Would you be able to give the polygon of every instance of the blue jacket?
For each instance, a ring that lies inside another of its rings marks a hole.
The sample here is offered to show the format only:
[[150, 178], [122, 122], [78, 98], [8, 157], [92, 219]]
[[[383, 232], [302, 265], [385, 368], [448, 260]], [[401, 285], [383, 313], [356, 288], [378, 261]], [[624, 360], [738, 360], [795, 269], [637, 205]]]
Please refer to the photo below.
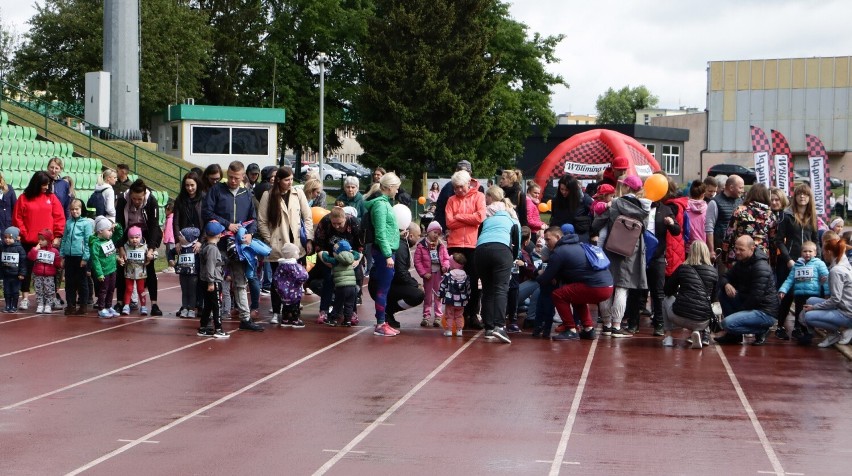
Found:
[[215, 220], [227, 228], [233, 223], [243, 224], [246, 229], [246, 233], [253, 235], [257, 234], [257, 217], [252, 195], [249, 189], [241, 186], [235, 196], [225, 183], [221, 182], [214, 185], [207, 193], [202, 208], [202, 216], [204, 223]]
[[[809, 296], [816, 297], [829, 295], [828, 277], [829, 273], [827, 266], [821, 259], [815, 257], [805, 263], [802, 257], [796, 261], [787, 278], [778, 291], [787, 294], [792, 287], [795, 296]], [[820, 278], [825, 278], [825, 282], [820, 283]]]
[[16, 194], [13, 187], [7, 183], [8, 191], [2, 194], [0, 198], [0, 234], [4, 230], [12, 225], [12, 216], [15, 204], [17, 200]]
[[550, 253], [547, 267], [542, 274], [536, 278], [540, 285], [549, 283], [556, 278], [564, 284], [577, 283], [582, 283], [590, 287], [608, 287], [613, 286], [613, 279], [609, 270], [596, 270], [592, 268], [580, 243], [580, 237], [575, 234], [565, 234], [557, 243], [555, 247]]
[[70, 217], [69, 216], [69, 207], [71, 199], [70, 190], [70, 184], [66, 181], [62, 179], [57, 180], [53, 181], [52, 186], [53, 192], [58, 198], [61, 204], [66, 218]]
[[17, 264], [13, 264], [14, 257], [6, 264], [2, 264], [2, 276], [7, 279], [15, 279], [19, 276], [25, 276], [27, 264], [26, 252], [20, 242], [16, 241], [11, 245], [6, 245], [4, 241], [0, 238], [0, 253], [4, 253], [17, 254]]
[[89, 261], [90, 257], [89, 237], [93, 235], [94, 231], [94, 222], [90, 219], [82, 217], [76, 219], [70, 218], [66, 221], [65, 230], [60, 245], [59, 249], [61, 257], [70, 257], [68, 256], [82, 257], [82, 261]]
[[513, 259], [520, 259], [521, 228], [519, 222], [511, 217], [506, 211], [498, 211], [493, 216], [486, 218], [484, 222], [480, 225], [479, 234], [476, 244], [477, 247], [489, 243], [500, 243], [509, 247], [512, 252]]

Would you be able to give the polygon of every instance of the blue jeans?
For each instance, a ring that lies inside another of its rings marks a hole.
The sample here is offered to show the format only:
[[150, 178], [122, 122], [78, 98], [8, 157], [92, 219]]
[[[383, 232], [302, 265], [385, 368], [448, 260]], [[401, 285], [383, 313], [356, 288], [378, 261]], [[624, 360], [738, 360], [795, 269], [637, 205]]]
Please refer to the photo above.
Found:
[[264, 261], [263, 266], [263, 278], [261, 282], [261, 287], [264, 289], [270, 289], [272, 284], [272, 276], [271, 263]]
[[538, 296], [536, 292], [539, 288], [538, 283], [534, 280], [528, 280], [519, 284], [517, 301], [519, 306], [529, 298], [530, 302], [527, 308], [527, 319], [534, 321], [536, 313], [535, 309]]
[[260, 281], [255, 274], [253, 278], [248, 278], [248, 288], [250, 296], [250, 310], [257, 310], [259, 307], [260, 287], [261, 289]]
[[[548, 283], [540, 286], [538, 290], [533, 295], [530, 300], [530, 308], [535, 307], [535, 328], [541, 330], [545, 336], [550, 334], [553, 323], [553, 319], [556, 311], [552, 299], [552, 293], [554, 289], [552, 284]], [[535, 294], [538, 294], [537, 299]]]
[[[375, 305], [375, 313], [377, 324], [381, 324], [385, 322], [388, 293], [394, 274], [394, 268], [387, 267], [385, 258], [377, 246], [373, 246], [371, 251], [373, 266], [370, 272], [370, 281], [376, 283], [375, 288], [376, 292], [374, 297]], [[403, 243], [402, 246], [407, 246]]]
[[[805, 325], [830, 331], [836, 331], [840, 329], [852, 328], [852, 319], [838, 309], [826, 309], [824, 310], [813, 310], [805, 312], [802, 319]], [[807, 305], [815, 305], [825, 301], [823, 298], [813, 297], [807, 300]]]
[[759, 310], [742, 310], [742, 304], [738, 296], [731, 298], [722, 290], [719, 294], [720, 304], [726, 317], [722, 322], [722, 327], [732, 333], [739, 334], [758, 334], [765, 333], [776, 321], [775, 317]]

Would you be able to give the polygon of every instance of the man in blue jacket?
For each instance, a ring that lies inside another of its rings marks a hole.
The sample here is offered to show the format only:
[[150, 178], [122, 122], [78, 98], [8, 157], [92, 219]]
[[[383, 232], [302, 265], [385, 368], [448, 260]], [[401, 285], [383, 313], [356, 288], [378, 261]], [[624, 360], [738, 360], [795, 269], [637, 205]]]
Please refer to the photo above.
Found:
[[[234, 161], [229, 164], [227, 171], [227, 181], [215, 184], [208, 192], [202, 208], [202, 215], [205, 222], [215, 220], [224, 226], [227, 232], [235, 235], [241, 226], [245, 227], [246, 233], [243, 238], [243, 244], [249, 244], [257, 229], [256, 212], [250, 191], [243, 186], [245, 173], [245, 165], [239, 161]], [[234, 300], [241, 321], [240, 330], [263, 331], [263, 327], [256, 323], [252, 322], [246, 290], [248, 282], [246, 276], [245, 263], [239, 260], [235, 253], [227, 252], [228, 264], [235, 289]], [[233, 243], [231, 238], [221, 243]]]

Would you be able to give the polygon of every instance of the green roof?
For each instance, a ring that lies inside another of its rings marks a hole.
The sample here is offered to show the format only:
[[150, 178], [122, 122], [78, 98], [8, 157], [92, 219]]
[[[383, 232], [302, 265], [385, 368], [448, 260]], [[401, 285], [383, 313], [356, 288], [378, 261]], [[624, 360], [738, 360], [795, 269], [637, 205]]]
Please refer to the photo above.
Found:
[[285, 110], [280, 108], [262, 108], [221, 106], [199, 105], [180, 104], [170, 105], [165, 119], [171, 121], [183, 120], [181, 121], [192, 120], [259, 123], [285, 123]]

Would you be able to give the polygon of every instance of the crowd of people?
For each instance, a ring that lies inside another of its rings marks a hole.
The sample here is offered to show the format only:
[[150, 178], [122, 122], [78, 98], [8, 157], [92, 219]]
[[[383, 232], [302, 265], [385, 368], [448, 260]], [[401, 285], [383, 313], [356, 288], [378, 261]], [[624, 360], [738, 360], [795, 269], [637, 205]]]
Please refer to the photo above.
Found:
[[[532, 337], [564, 341], [597, 337], [628, 338], [642, 331], [643, 315], [650, 318], [648, 329], [666, 347], [677, 346], [678, 329], [688, 330], [690, 347], [700, 348], [711, 343], [765, 345], [772, 328], [775, 338], [809, 344], [817, 328], [827, 333], [820, 346], [852, 342], [852, 268], [848, 258], [851, 233], [844, 233], [842, 218], [827, 224], [817, 215], [811, 187], [799, 183], [789, 199], [783, 191], [755, 183], [746, 194], [743, 179], [735, 175], [693, 181], [684, 189], [660, 172], [668, 189], [649, 193], [639, 176], [628, 175], [629, 161], [618, 156], [596, 180], [584, 186], [576, 176], [562, 176], [548, 211], [540, 184], [524, 181], [519, 170], [502, 170], [496, 184], [484, 187], [472, 175], [471, 163], [461, 160], [447, 185], [431, 184], [427, 196], [434, 218], [419, 225], [399, 213], [413, 202], [397, 175], [376, 167], [371, 184], [362, 192], [358, 178], [346, 177], [340, 195], [329, 205], [319, 177], [311, 174], [297, 187], [292, 169], [231, 162], [225, 170], [216, 164], [186, 173], [175, 201], [166, 204], [165, 226], [160, 227], [160, 204], [141, 178], [131, 182], [127, 166], [104, 170], [88, 204], [75, 197], [73, 185], [62, 177], [62, 159], [51, 159], [46, 171], [35, 172], [20, 197], [0, 176], [0, 220], [5, 313], [29, 310], [30, 293], [35, 295], [36, 313], [49, 313], [64, 305], [64, 315], [85, 315], [91, 306], [102, 319], [125, 315], [161, 315], [155, 261], [165, 245], [169, 272], [178, 273], [182, 297], [178, 317], [200, 319], [199, 337], [227, 338], [222, 318], [239, 318], [239, 329], [260, 332], [268, 326], [303, 328], [301, 300], [306, 292], [320, 295], [317, 323], [332, 326], [358, 326], [364, 280], [375, 305], [374, 336], [394, 337], [400, 334], [399, 311], [422, 305], [420, 326], [440, 328], [446, 337], [462, 337], [464, 329], [484, 329], [484, 338], [508, 343], [527, 326]], [[261, 316], [260, 296], [271, 296], [270, 316]], [[58, 291], [65, 280], [65, 303]], [[548, 224], [539, 212], [551, 211]]]

